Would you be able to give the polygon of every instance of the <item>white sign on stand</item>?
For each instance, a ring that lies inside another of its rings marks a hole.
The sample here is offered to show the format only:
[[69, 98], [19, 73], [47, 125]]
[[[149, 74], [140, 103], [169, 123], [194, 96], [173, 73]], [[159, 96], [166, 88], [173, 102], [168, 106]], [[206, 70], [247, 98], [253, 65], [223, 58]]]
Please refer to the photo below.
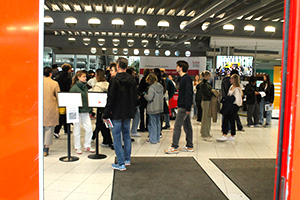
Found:
[[67, 123], [78, 123], [79, 121], [79, 108], [77, 107], [82, 107], [82, 98], [81, 93], [75, 93], [63, 92], [59, 92], [58, 95], [58, 106], [61, 107], [66, 107], [66, 113]]
[[93, 92], [88, 92], [88, 103], [89, 107], [94, 108], [104, 108], [106, 106], [107, 100], [107, 93]]

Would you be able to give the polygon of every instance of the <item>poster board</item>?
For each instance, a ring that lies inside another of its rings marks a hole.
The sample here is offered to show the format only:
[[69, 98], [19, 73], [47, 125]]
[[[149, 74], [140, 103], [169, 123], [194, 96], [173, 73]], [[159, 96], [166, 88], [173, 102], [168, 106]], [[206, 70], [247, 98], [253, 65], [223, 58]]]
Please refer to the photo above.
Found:
[[99, 107], [100, 108], [104, 108], [106, 106], [107, 100], [107, 93], [95, 92], [88, 92], [88, 103], [89, 107], [95, 108]]
[[62, 92], [58, 92], [58, 107], [82, 107], [82, 100], [81, 93]]

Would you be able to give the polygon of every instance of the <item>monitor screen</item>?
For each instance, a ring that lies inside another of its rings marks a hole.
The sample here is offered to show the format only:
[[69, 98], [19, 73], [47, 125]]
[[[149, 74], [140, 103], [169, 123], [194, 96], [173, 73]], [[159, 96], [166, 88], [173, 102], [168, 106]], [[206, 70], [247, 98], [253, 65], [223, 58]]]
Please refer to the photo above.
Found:
[[216, 69], [217, 69], [216, 73], [220, 76], [224, 76], [228, 74], [230, 74], [231, 70], [234, 69], [238, 70], [240, 76], [249, 77], [253, 75], [253, 57], [251, 56], [217, 56], [216, 63]]

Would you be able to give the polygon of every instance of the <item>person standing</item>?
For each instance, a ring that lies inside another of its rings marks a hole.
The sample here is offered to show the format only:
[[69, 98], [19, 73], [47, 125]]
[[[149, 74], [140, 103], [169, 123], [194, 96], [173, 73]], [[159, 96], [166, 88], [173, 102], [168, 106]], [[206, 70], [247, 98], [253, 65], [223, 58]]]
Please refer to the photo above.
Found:
[[194, 110], [193, 116], [194, 114], [193, 119], [197, 119], [197, 109], [196, 98], [197, 88], [196, 88], [199, 83], [200, 83], [200, 79], [199, 75], [197, 75], [194, 77], [193, 86], [193, 112]]
[[[136, 82], [133, 76], [125, 72], [128, 66], [128, 60], [120, 56], [117, 61], [117, 73], [116, 77], [111, 80], [108, 90], [107, 104], [104, 111], [103, 118], [104, 122], [109, 123], [110, 118], [113, 125], [111, 129], [113, 137], [113, 140], [115, 151], [117, 158], [117, 164], [114, 163], [110, 166], [114, 169], [122, 171], [126, 170], [126, 166], [130, 166], [131, 152], [131, 148], [130, 125], [131, 120], [135, 115], [135, 108], [137, 99], [137, 95]], [[124, 148], [123, 150], [122, 143], [122, 137], [124, 141]]]
[[[111, 136], [110, 129], [106, 127], [103, 121], [102, 117], [104, 109], [105, 108], [97, 108], [96, 122], [96, 126], [93, 132], [92, 140], [95, 140], [96, 138], [97, 133], [101, 132], [103, 139], [103, 141], [100, 146], [109, 147], [113, 150], [114, 149], [113, 144], [112, 138]], [[96, 75], [97, 83], [94, 85], [93, 90], [94, 92], [107, 93], [109, 85], [105, 78], [105, 72], [101, 69], [97, 69], [96, 71]]]
[[209, 115], [210, 103], [212, 96], [213, 98], [212, 87], [208, 81], [211, 79], [211, 74], [209, 71], [205, 71], [203, 74], [204, 76], [203, 80], [200, 84], [200, 91], [202, 99], [201, 103], [202, 111], [202, 116], [201, 133], [201, 137], [202, 137], [204, 141], [211, 142], [212, 142], [212, 138], [210, 134], [211, 126], [211, 118]]
[[[274, 86], [272, 82], [270, 80], [270, 76], [267, 74], [266, 73], [263, 77], [264, 82], [260, 84], [259, 88], [259, 92], [263, 92], [265, 94], [264, 97], [261, 98], [260, 105], [259, 123], [262, 125], [264, 121], [263, 113], [264, 113], [266, 105], [267, 105], [270, 107], [274, 106], [273, 105], [274, 99]], [[268, 109], [270, 110], [266, 110], [266, 124], [263, 126], [266, 127], [270, 127], [272, 115], [272, 109]]]
[[148, 101], [147, 106], [147, 113], [149, 116], [149, 122], [148, 126], [149, 136], [149, 140], [145, 141], [148, 143], [155, 144], [159, 142], [160, 141], [161, 123], [160, 116], [163, 111], [164, 107], [164, 101], [163, 94], [164, 90], [163, 86], [159, 83], [157, 77], [153, 74], [149, 74], [146, 79], [147, 82], [150, 86], [147, 94], [144, 94], [144, 98]]
[[79, 107], [79, 121], [78, 123], [74, 123], [74, 140], [75, 150], [77, 154], [82, 154], [80, 139], [80, 133], [81, 123], [85, 131], [85, 137], [84, 150], [93, 153], [96, 151], [91, 147], [92, 131], [92, 126], [89, 114], [92, 110], [93, 109], [88, 107], [88, 101], [87, 97], [88, 89], [86, 85], [86, 74], [85, 72], [80, 70], [76, 72], [75, 76], [73, 79], [72, 86], [70, 90], [70, 92], [72, 92], [81, 93], [82, 101], [82, 107]]
[[[146, 114], [146, 124], [145, 121], [145, 110], [147, 106], [147, 102], [143, 96], [141, 96], [140, 100], [139, 98], [140, 108], [140, 121], [139, 130], [137, 131], [144, 132], [147, 130], [147, 120], [148, 118]], [[143, 77], [140, 82], [138, 89], [139, 93], [141, 93], [141, 94], [148, 91], [148, 87], [149, 87], [148, 83], [146, 81], [146, 77], [150, 74], [150, 70], [149, 68], [145, 68], [144, 70]]]
[[[194, 152], [193, 141], [193, 132], [192, 128], [190, 115], [191, 109], [193, 102], [193, 86], [191, 77], [187, 74], [187, 73], [189, 66], [187, 62], [182, 60], [178, 60], [177, 63], [176, 70], [179, 74], [181, 78], [180, 80], [178, 100], [178, 113], [175, 121], [173, 134], [173, 138], [172, 145], [167, 149], [163, 151], [168, 154], [176, 154], [180, 151]], [[186, 146], [182, 148], [180, 148], [180, 150], [178, 145], [181, 133], [181, 131], [182, 125], [186, 134]]]
[[[72, 70], [72, 66], [66, 63], [65, 63], [60, 67], [62, 68], [62, 72], [59, 75], [56, 81], [58, 82], [60, 89], [61, 92], [69, 92], [72, 82], [72, 78], [70, 74]], [[59, 133], [61, 129], [62, 126], [64, 126], [64, 130], [65, 134], [69, 134], [67, 133], [70, 132], [70, 124], [67, 124], [66, 119], [66, 108], [59, 108], [59, 114], [60, 112], [59, 119], [59, 125], [58, 125], [55, 127], [53, 135], [56, 137], [54, 138], [58, 138], [60, 137]]]
[[43, 122], [44, 144], [44, 156], [48, 156], [49, 154], [49, 146], [52, 145], [53, 139], [53, 137], [54, 127], [59, 124], [59, 115], [57, 99], [57, 94], [60, 90], [59, 86], [57, 82], [51, 79], [52, 73], [52, 69], [49, 67], [45, 67], [44, 70], [44, 86], [43, 84], [44, 91], [43, 98], [44, 96], [43, 103]]
[[[244, 93], [246, 96], [246, 102], [245, 102], [247, 106], [247, 126], [250, 127], [260, 127], [258, 120], [259, 118], [259, 108], [257, 100], [257, 95], [259, 95], [258, 91], [257, 93], [256, 82], [256, 77], [252, 76], [249, 79], [249, 83], [247, 84], [245, 88]], [[253, 120], [254, 118], [254, 122]]]
[[[238, 74], [233, 74], [230, 79], [231, 87], [230, 87], [228, 92], [228, 96], [233, 96], [235, 100], [234, 99], [233, 105], [233, 109], [224, 116], [223, 127], [223, 135], [219, 138], [216, 139], [216, 140], [221, 142], [229, 140], [230, 141], [234, 141], [235, 139], [236, 132], [235, 125], [236, 116], [238, 115], [238, 111], [240, 107], [241, 105], [242, 107], [242, 98], [243, 94], [242, 90], [240, 86], [240, 78]], [[228, 133], [228, 122], [230, 122], [231, 126], [231, 136], [228, 138], [226, 137]]]

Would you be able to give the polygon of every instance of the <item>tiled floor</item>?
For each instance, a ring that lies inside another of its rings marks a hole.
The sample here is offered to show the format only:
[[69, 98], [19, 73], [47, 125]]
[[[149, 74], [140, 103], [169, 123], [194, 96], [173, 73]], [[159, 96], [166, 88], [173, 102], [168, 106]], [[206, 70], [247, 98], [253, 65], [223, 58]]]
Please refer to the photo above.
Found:
[[[142, 133], [142, 137], [136, 139], [132, 144], [132, 156], [148, 156], [152, 157], [159, 156], [174, 156], [178, 157], [193, 156], [199, 163], [217, 185], [230, 200], [243, 199], [248, 199], [208, 158], [276, 158], [278, 126], [278, 120], [272, 120], [272, 128], [248, 128], [246, 125], [246, 117], [241, 117], [241, 120], [244, 125], [245, 132], [237, 132], [236, 141], [220, 143], [215, 141], [211, 142], [205, 142], [201, 140], [200, 133], [200, 127], [195, 120], [192, 120], [194, 135], [194, 140], [195, 152], [180, 152], [179, 154], [171, 155], [165, 154], [163, 150], [171, 146], [172, 130], [163, 130], [163, 138], [159, 144], [145, 144], [148, 133]], [[67, 155], [67, 137], [62, 130], [60, 139], [55, 139], [50, 149], [50, 155], [44, 159], [44, 196], [46, 200], [57, 200], [61, 199], [74, 200], [76, 199], [81, 200], [85, 199], [94, 200], [109, 200], [111, 196], [113, 171], [110, 167], [115, 158], [114, 152], [108, 148], [100, 146], [100, 153], [107, 155], [107, 159], [95, 160], [87, 158], [90, 153], [85, 152], [81, 155], [75, 155], [73, 145], [72, 148], [72, 155], [80, 157], [79, 161], [73, 162], [60, 162], [59, 157]], [[211, 133], [214, 138], [221, 136], [220, 127], [220, 119], [217, 123], [212, 123], [212, 129]], [[185, 143], [184, 141], [185, 135], [183, 131], [179, 145], [184, 147]], [[175, 122], [171, 121], [171, 126]], [[93, 124], [96, 120], [92, 120]], [[84, 138], [82, 137], [82, 145]]]

